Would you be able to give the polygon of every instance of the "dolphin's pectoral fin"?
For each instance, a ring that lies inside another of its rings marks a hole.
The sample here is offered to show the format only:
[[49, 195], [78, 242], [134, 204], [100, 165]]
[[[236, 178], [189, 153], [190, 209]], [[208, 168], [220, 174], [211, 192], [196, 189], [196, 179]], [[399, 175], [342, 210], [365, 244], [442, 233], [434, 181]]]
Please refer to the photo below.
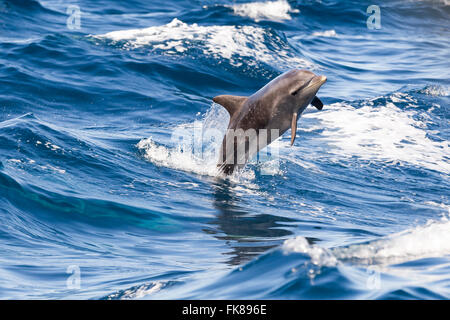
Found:
[[292, 118], [291, 127], [291, 146], [292, 146], [295, 140], [297, 127], [297, 113], [294, 113]]
[[247, 99], [247, 97], [240, 96], [226, 95], [221, 95], [213, 98], [213, 101], [221, 105], [229, 112], [231, 118], [237, 111], [238, 111]]
[[311, 103], [311, 105], [315, 106], [318, 110], [322, 110], [323, 106], [323, 104], [321, 100], [316, 96], [315, 96]]

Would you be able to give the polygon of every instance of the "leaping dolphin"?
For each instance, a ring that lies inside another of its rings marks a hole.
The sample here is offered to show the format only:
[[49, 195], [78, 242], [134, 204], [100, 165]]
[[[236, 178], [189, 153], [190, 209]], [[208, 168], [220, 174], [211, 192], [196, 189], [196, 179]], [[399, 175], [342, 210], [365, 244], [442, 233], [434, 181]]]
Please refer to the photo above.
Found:
[[223, 106], [231, 114], [227, 132], [223, 140], [218, 163], [219, 170], [227, 175], [232, 174], [237, 166], [241, 167], [255, 154], [291, 128], [291, 146], [295, 140], [298, 118], [310, 103], [320, 111], [323, 107], [323, 103], [316, 96], [319, 89], [326, 81], [326, 76], [318, 76], [309, 71], [295, 69], [284, 73], [271, 81], [255, 93], [249, 97], [228, 95], [221, 95], [214, 97], [213, 101]]

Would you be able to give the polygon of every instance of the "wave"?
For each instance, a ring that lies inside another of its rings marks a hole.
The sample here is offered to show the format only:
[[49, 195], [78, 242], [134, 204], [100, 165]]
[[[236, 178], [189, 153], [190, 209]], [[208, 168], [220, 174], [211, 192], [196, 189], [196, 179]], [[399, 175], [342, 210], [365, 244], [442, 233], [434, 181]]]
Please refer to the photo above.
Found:
[[[26, 173], [30, 174], [29, 178], [34, 180], [34, 175], [29, 173], [40, 174], [47, 172], [65, 174], [67, 169], [76, 162], [82, 169], [77, 173], [80, 174], [85, 170], [87, 171], [96, 170], [98, 175], [101, 171], [106, 173], [110, 171], [110, 166], [111, 162], [105, 161], [92, 153], [85, 151], [96, 149], [97, 154], [111, 154], [111, 150], [84, 130], [73, 129], [50, 123], [38, 118], [32, 113], [26, 114], [0, 122], [0, 141], [2, 141], [1, 149], [7, 150], [8, 158], [7, 162], [15, 165]], [[11, 147], [18, 144], [19, 150]]]
[[[230, 299], [244, 297], [248, 299], [358, 299], [394, 297], [398, 298], [403, 295], [408, 295], [408, 290], [421, 290], [422, 294], [415, 293], [413, 297], [423, 296], [429, 298], [441, 297], [442, 288], [438, 285], [435, 289], [432, 285], [427, 285], [427, 292], [423, 292], [421, 284], [429, 282], [433, 277], [432, 273], [421, 278], [420, 274], [414, 273], [414, 261], [435, 257], [443, 259], [441, 269], [449, 269], [445, 257], [450, 255], [450, 222], [446, 217], [439, 221], [430, 221], [425, 225], [419, 226], [373, 241], [344, 247], [328, 248], [312, 243], [311, 239], [300, 236], [286, 240], [282, 245], [231, 271], [217, 275], [209, 275], [210, 280], [185, 283], [174, 281], [157, 281], [132, 287], [107, 296], [108, 299], [128, 299], [132, 298], [159, 299]], [[399, 273], [395, 267], [398, 263], [411, 263], [411, 269], [403, 268]], [[392, 282], [392, 277], [405, 278], [405, 276], [414, 278], [399, 281], [399, 289]], [[389, 287], [382, 287], [383, 277], [389, 277]], [[442, 271], [438, 269], [435, 277], [439, 279]]]
[[167, 286], [167, 283], [160, 281], [157, 281], [146, 284], [143, 284], [135, 286], [125, 290], [119, 291], [102, 298], [104, 300], [124, 300], [139, 299], [149, 295], [154, 294], [158, 292], [162, 289]]
[[[162, 292], [158, 295], [146, 297], [159, 299], [173, 297], [193, 298], [228, 299], [244, 296], [248, 299], [315, 299], [358, 299], [394, 297], [399, 298], [408, 287], [422, 291], [420, 295], [416, 293], [413, 297], [423, 296], [427, 298], [442, 298], [440, 284], [435, 287], [428, 283], [433, 279], [441, 279], [441, 272], [449, 271], [446, 257], [450, 254], [450, 221], [445, 217], [440, 221], [430, 221], [425, 225], [409, 229], [376, 241], [337, 248], [327, 248], [311, 243], [311, 240], [300, 236], [287, 240], [279, 247], [238, 268], [227, 274], [214, 279], [207, 285], [190, 286], [189, 291], [181, 287], [172, 291]], [[431, 273], [424, 276], [414, 272], [414, 268], [397, 270], [394, 264], [413, 262], [432, 257], [442, 259], [440, 268], [445, 270], [437, 270], [435, 275]], [[383, 277], [394, 277], [403, 278], [397, 289], [392, 283], [387, 287], [383, 286]], [[422, 283], [426, 283], [427, 293], [421, 288]], [[404, 277], [412, 277], [412, 281]]]
[[43, 12], [45, 11], [50, 12], [50, 10], [49, 10], [43, 6], [42, 5], [39, 1], [33, 0], [4, 0], [0, 1], [0, 12], [9, 12], [10, 10], [14, 10], [14, 11], [18, 10], [23, 11], [29, 13], [39, 12]]
[[371, 264], [401, 263], [406, 261], [432, 257], [440, 257], [450, 254], [450, 222], [447, 218], [443, 218], [442, 221], [429, 221], [426, 225], [407, 230], [383, 239], [371, 242], [366, 244], [354, 245], [344, 248], [337, 248], [332, 251], [337, 258], [342, 261], [346, 260], [357, 261], [358, 263]]
[[[325, 248], [309, 243], [306, 238], [300, 236], [292, 239], [286, 240], [282, 246], [282, 250], [288, 254], [293, 252], [306, 254], [310, 257], [313, 264], [323, 266], [334, 266], [341, 262], [348, 262], [367, 265], [381, 264], [381, 265], [402, 263], [406, 261], [414, 260], [432, 257], [440, 257], [450, 254], [450, 222], [445, 215], [440, 221], [429, 220], [427, 224], [406, 230], [386, 237], [382, 239], [360, 244], [351, 245], [347, 247], [341, 247], [329, 249]], [[450, 214], [450, 206], [446, 205], [446, 208]]]
[[[38, 186], [18, 182], [6, 173], [0, 172], [0, 191], [9, 206], [13, 206], [10, 211], [17, 216], [14, 220], [14, 225], [9, 224], [3, 227], [23, 229], [19, 221], [28, 217], [33, 221], [37, 219], [42, 222], [49, 221], [63, 225], [76, 225], [80, 224], [96, 228], [104, 228], [112, 230], [126, 225], [132, 228], [144, 228], [149, 232], [162, 233], [169, 232], [186, 231], [186, 222], [192, 218], [167, 213], [155, 207], [149, 208], [140, 206], [131, 200], [125, 201], [88, 197], [70, 195], [71, 191], [66, 191], [67, 195], [61, 191], [58, 193], [42, 189]], [[41, 234], [48, 234], [44, 229]], [[30, 228], [26, 225], [25, 229]]]
[[294, 68], [305, 68], [314, 69], [314, 65], [306, 59], [298, 57], [294, 49], [278, 35], [272, 31], [252, 26], [201, 26], [197, 24], [187, 24], [175, 18], [170, 23], [160, 26], [154, 26], [142, 29], [135, 29], [110, 32], [102, 35], [91, 35], [93, 39], [101, 40], [105, 39], [126, 50], [132, 50], [138, 48], [148, 48], [154, 52], [166, 55], [188, 55], [195, 56], [199, 52], [205, 56], [220, 60], [221, 59], [227, 60], [231, 65], [236, 66], [248, 65], [253, 66], [259, 63], [264, 63], [283, 70]]

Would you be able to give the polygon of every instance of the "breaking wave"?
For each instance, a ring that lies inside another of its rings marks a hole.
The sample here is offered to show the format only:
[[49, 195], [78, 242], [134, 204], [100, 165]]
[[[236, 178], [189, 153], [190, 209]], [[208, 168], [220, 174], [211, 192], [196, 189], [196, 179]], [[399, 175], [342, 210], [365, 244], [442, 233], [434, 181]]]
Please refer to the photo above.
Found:
[[135, 29], [110, 32], [102, 35], [94, 35], [94, 39], [107, 39], [127, 50], [146, 47], [155, 52], [168, 55], [188, 55], [199, 50], [203, 55], [219, 59], [224, 59], [234, 66], [240, 66], [244, 63], [251, 65], [261, 62], [284, 69], [303, 67], [313, 69], [314, 65], [309, 61], [298, 56], [289, 45], [280, 37], [271, 31], [260, 27], [248, 26], [203, 26], [196, 24], [187, 24], [175, 18], [168, 24], [161, 26], [154, 26], [142, 29]]

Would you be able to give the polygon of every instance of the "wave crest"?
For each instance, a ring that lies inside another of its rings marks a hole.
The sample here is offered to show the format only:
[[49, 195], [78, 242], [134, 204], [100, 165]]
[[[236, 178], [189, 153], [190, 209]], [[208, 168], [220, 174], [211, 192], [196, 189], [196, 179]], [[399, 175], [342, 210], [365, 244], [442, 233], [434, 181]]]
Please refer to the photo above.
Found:
[[391, 235], [382, 239], [360, 244], [351, 245], [347, 247], [341, 247], [326, 249], [310, 243], [303, 237], [299, 236], [295, 238], [286, 240], [282, 246], [282, 250], [286, 253], [303, 253], [309, 255], [313, 264], [323, 266], [333, 266], [338, 264], [339, 262], [350, 261], [360, 264], [391, 264], [431, 257], [439, 257], [450, 254], [450, 221], [444, 216], [440, 221], [430, 220], [427, 224], [406, 230], [402, 232]]
[[96, 39], [106, 39], [120, 45], [126, 50], [130, 50], [147, 46], [155, 52], [168, 55], [190, 55], [192, 51], [196, 52], [200, 50], [203, 55], [217, 59], [226, 59], [232, 66], [253, 65], [264, 63], [283, 70], [302, 67], [311, 69], [315, 66], [305, 59], [297, 56], [293, 48], [274, 32], [259, 27], [249, 26], [201, 26], [197, 24], [187, 24], [175, 18], [170, 23], [160, 26], [154, 26], [142, 29], [123, 30], [92, 36]]
[[301, 12], [297, 9], [293, 9], [290, 5], [286, 0], [279, 0], [277, 1], [255, 2], [239, 4], [235, 4], [227, 7], [231, 8], [233, 10], [234, 14], [245, 17], [248, 17], [252, 19], [256, 22], [263, 20], [268, 20], [272, 21], [279, 22], [286, 20], [292, 20], [290, 13], [297, 13]]

